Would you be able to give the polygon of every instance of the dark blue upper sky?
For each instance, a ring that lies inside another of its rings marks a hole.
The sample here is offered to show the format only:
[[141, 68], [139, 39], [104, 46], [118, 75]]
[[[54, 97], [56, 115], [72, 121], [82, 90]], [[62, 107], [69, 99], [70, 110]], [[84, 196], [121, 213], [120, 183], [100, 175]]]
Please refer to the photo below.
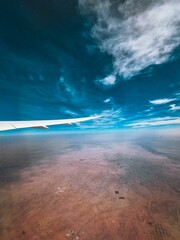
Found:
[[29, 0], [2, 0], [0, 4], [0, 114], [0, 120], [27, 120], [72, 118], [101, 114], [105, 117], [98, 120], [81, 124], [79, 128], [95, 127], [100, 128], [156, 126], [180, 124], [180, 77], [179, 38], [180, 34], [178, 26], [180, 19], [178, 12], [180, 8], [179, 0], [142, 1], [128, 0], [117, 1], [113, 0]]

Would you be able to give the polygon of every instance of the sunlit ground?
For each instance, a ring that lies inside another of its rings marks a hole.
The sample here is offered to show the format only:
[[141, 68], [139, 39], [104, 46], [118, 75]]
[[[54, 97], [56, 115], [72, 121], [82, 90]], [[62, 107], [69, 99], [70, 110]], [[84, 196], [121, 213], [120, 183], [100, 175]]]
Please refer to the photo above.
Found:
[[7, 240], [33, 239], [64, 240], [68, 239], [81, 240], [117, 240], [176, 240], [180, 239], [180, 204], [179, 200], [180, 188], [180, 130], [176, 129], [125, 130], [119, 131], [66, 133], [37, 135], [1, 135], [0, 140], [0, 239]]

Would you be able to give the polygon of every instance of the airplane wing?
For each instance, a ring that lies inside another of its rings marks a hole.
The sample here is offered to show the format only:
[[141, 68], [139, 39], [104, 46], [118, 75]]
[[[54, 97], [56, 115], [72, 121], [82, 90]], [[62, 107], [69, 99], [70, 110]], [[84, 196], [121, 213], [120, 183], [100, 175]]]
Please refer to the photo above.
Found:
[[0, 131], [9, 130], [17, 129], [22, 128], [48, 128], [48, 126], [64, 124], [69, 124], [82, 122], [99, 118], [100, 116], [94, 116], [90, 117], [78, 118], [70, 119], [52, 120], [46, 120], [28, 121], [0, 121]]

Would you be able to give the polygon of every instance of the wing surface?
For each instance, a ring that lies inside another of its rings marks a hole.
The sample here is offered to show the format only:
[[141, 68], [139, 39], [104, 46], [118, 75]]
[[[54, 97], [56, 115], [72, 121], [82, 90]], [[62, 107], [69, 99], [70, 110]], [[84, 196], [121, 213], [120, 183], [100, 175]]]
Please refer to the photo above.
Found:
[[82, 122], [99, 118], [100, 116], [92, 116], [90, 117], [78, 118], [70, 119], [52, 120], [46, 120], [28, 121], [0, 121], [0, 131], [9, 130], [24, 128], [48, 128], [48, 126], [64, 124], [70, 124]]

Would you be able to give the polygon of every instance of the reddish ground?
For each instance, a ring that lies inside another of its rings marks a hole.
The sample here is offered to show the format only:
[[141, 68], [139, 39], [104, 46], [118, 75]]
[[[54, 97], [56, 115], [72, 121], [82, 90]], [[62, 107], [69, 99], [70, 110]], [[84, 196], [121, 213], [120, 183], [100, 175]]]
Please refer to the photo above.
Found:
[[[9, 155], [3, 151], [3, 156], [9, 156], [8, 161], [10, 162], [8, 166], [1, 164], [5, 172], [3, 172], [4, 176], [0, 189], [0, 239], [5, 240], [77, 240], [169, 240], [180, 240], [180, 215], [179, 186], [179, 163], [166, 155], [148, 150], [135, 143], [127, 141], [122, 144], [116, 142], [100, 144], [80, 144], [81, 147], [72, 147], [72, 141], [69, 149], [60, 154], [60, 153], [46, 155], [36, 164], [20, 167], [17, 176], [11, 179], [6, 174], [11, 175], [18, 168], [13, 168], [11, 159], [15, 159], [18, 162], [18, 156], [22, 158], [22, 155], [18, 155], [19, 147], [14, 148], [13, 144], [9, 145], [10, 151], [16, 151]], [[27, 160], [25, 159], [19, 159], [21, 163]], [[58, 147], [61, 149], [65, 145]], [[31, 150], [35, 148], [34, 144]], [[33, 153], [31, 158], [33, 162]]]

